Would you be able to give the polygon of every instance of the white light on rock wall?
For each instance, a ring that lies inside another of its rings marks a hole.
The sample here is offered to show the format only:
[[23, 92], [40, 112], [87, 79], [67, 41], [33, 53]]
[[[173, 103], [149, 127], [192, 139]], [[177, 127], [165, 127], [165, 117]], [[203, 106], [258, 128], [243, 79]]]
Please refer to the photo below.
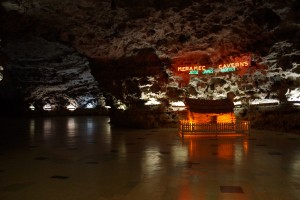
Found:
[[178, 102], [171, 102], [171, 106], [176, 107], [184, 107], [185, 106], [184, 102], [180, 101], [176, 101]]
[[96, 107], [96, 104], [90, 103], [89, 102], [86, 106], [87, 109], [92, 109]]
[[35, 110], [35, 106], [33, 106], [32, 103], [29, 107], [30, 110], [34, 111]]
[[51, 111], [52, 110], [52, 106], [49, 104], [47, 104], [43, 106], [43, 110], [47, 111]]
[[144, 104], [147, 105], [157, 105], [162, 104], [158, 101], [156, 100], [158, 99], [153, 98], [151, 98]]
[[297, 89], [291, 90], [289, 89], [285, 95], [286, 95], [288, 101], [300, 101], [300, 88], [295, 88]]
[[279, 104], [279, 100], [275, 99], [256, 99], [252, 101], [251, 100], [250, 105], [268, 104], [273, 104], [274, 103]]
[[234, 106], [241, 106], [242, 104], [242, 102], [240, 101], [236, 102], [234, 102]]
[[75, 105], [71, 104], [70, 104], [66, 107], [69, 111], [73, 111], [77, 109], [77, 107]]
[[170, 102], [171, 106], [171, 109], [174, 111], [182, 111], [186, 109], [186, 107], [184, 103], [185, 102], [179, 101], [175, 102]]
[[128, 109], [127, 108], [127, 106], [119, 100], [118, 99], [117, 105], [117, 109], [124, 110]]

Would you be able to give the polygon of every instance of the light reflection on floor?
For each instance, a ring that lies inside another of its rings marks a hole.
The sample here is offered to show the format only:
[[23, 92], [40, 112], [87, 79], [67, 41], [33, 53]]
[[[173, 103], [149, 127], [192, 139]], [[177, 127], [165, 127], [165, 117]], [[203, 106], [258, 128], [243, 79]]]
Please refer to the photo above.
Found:
[[59, 118], [31, 119], [7, 119], [1, 120], [0, 133], [0, 199], [7, 200], [27, 199], [60, 200], [79, 200], [83, 199], [96, 200], [113, 199], [136, 200], [160, 199], [164, 200], [215, 199], [236, 199], [263, 200], [267, 199], [290, 200], [300, 199], [300, 136], [283, 133], [260, 131], [252, 131], [251, 136], [217, 137], [192, 137], [182, 140], [178, 136], [176, 129], [139, 130], [123, 129], [112, 127], [107, 117], [57, 117]]

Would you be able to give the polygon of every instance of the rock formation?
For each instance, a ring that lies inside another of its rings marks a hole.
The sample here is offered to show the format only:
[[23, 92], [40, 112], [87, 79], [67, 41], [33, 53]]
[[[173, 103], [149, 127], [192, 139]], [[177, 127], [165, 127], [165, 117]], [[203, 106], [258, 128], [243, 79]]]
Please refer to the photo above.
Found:
[[[36, 102], [57, 101], [61, 104], [71, 98], [83, 106], [87, 101], [82, 100], [87, 96], [93, 102], [101, 96], [99, 88], [103, 89], [106, 104], [116, 108], [122, 106], [132, 110], [150, 109], [142, 106], [145, 102], [155, 99], [165, 108], [164, 113], [168, 113], [170, 102], [183, 100], [187, 97], [206, 99], [219, 99], [228, 98], [235, 102], [240, 102], [247, 107], [251, 101], [273, 99], [282, 102], [290, 100], [299, 101], [300, 97], [298, 91], [300, 84], [300, 24], [300, 3], [295, 0], [284, 1], [254, 0], [233, 1], [229, 0], [184, 0], [148, 0], [144, 1], [130, 0], [119, 1], [113, 0], [96, 1], [92, 0], [68, 0], [64, 1], [52, 0], [33, 0], [11, 1], [2, 1], [0, 9], [1, 37], [3, 41], [2, 50], [10, 59], [5, 68], [9, 71], [14, 87], [19, 84], [26, 88], [20, 98], [29, 101]], [[249, 56], [249, 67], [240, 73], [218, 73], [202, 75], [177, 74], [175, 64], [196, 61], [199, 65], [213, 66], [229, 62], [236, 57]], [[34, 51], [34, 57], [28, 50]], [[32, 50], [29, 46], [37, 48]], [[44, 46], [42, 51], [39, 46]]]
[[[24, 98], [24, 105], [27, 103], [26, 109], [30, 104], [34, 105], [37, 109], [41, 109], [46, 104], [52, 105], [54, 109], [64, 108], [71, 103], [80, 108], [85, 108], [90, 104], [97, 105], [100, 97], [100, 91], [97, 83], [94, 79], [90, 72], [89, 63], [87, 59], [72, 49], [56, 42], [50, 42], [44, 39], [32, 36], [28, 36], [20, 39], [10, 40], [6, 43], [3, 51], [9, 60], [5, 66], [6, 83], [3, 83], [1, 96], [3, 100], [8, 94], [14, 94]], [[11, 85], [15, 86], [15, 90], [6, 90]]]

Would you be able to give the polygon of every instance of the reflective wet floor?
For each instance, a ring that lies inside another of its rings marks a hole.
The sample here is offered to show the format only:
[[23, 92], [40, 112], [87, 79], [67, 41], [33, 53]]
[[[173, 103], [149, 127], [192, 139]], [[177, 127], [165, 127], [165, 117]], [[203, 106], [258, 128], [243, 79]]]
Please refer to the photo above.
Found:
[[55, 118], [25, 119], [1, 118], [0, 127], [0, 200], [90, 200], [161, 200], [216, 200], [220, 199], [229, 200], [293, 200], [300, 199], [300, 135], [284, 133], [253, 130], [250, 136], [226, 137], [204, 137], [180, 139], [176, 129], [130, 130], [111, 127], [108, 117], [59, 117]]

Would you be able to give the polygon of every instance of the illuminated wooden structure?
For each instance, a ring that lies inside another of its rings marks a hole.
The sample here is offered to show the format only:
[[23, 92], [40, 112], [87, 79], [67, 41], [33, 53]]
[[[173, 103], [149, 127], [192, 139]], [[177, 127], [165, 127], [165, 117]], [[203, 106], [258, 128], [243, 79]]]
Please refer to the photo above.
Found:
[[188, 98], [185, 101], [190, 111], [190, 112], [199, 113], [228, 113], [233, 112], [234, 106], [234, 104], [230, 101], [228, 99], [214, 100], [205, 100]]
[[179, 128], [179, 132], [182, 138], [188, 135], [209, 135], [232, 134], [244, 134], [249, 133], [250, 125], [248, 121], [237, 120], [233, 112], [234, 106], [232, 102], [227, 99], [217, 100], [210, 100], [190, 99], [186, 99], [186, 105], [189, 109], [187, 119], [185, 120], [180, 120]]

